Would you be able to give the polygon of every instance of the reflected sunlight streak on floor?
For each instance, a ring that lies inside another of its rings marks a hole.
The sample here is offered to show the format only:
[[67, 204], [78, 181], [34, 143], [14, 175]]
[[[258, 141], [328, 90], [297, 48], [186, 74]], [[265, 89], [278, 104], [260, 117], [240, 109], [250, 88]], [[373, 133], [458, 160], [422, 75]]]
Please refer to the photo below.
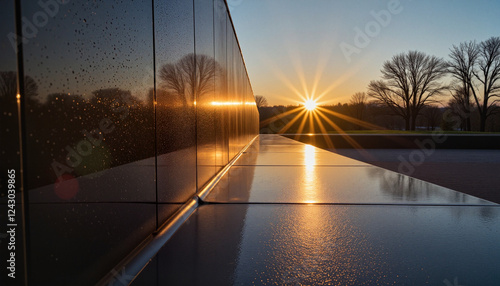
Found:
[[318, 198], [317, 197], [317, 193], [318, 187], [316, 183], [317, 182], [315, 169], [316, 165], [316, 156], [315, 147], [308, 145], [304, 145], [305, 150], [304, 151], [304, 162], [305, 166], [304, 179], [304, 198], [303, 202], [311, 204], [317, 202]]

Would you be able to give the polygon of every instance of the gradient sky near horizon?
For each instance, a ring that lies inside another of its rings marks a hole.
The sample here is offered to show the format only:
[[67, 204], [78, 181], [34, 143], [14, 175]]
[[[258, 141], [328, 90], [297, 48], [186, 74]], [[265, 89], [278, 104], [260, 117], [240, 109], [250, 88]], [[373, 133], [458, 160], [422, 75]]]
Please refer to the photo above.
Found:
[[[316, 97], [323, 95], [318, 102], [325, 104], [335, 104], [339, 102], [348, 102], [351, 95], [356, 92], [365, 91], [370, 80], [380, 79], [380, 69], [384, 61], [388, 60], [394, 55], [411, 50], [416, 50], [447, 59], [448, 53], [452, 45], [471, 40], [481, 41], [494, 36], [500, 36], [500, 1], [489, 0], [473, 1], [390, 0], [378, 1], [341, 0], [227, 0], [255, 95], [264, 95], [270, 105], [283, 105], [296, 104], [302, 101], [301, 97]], [[391, 1], [400, 13], [390, 13], [390, 19], [384, 18], [378, 30], [372, 22], [377, 20], [373, 15], [383, 10], [389, 11]], [[356, 45], [355, 38], [359, 33], [357, 29], [366, 32], [367, 27], [371, 36], [367, 34], [369, 41]], [[348, 57], [341, 49], [341, 45], [345, 47], [349, 46], [359, 49]]]

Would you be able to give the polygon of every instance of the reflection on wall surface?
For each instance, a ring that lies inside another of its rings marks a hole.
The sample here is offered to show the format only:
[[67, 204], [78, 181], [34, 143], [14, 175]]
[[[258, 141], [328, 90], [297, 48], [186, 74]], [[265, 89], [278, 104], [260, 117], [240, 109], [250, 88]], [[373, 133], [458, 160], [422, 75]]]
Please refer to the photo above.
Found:
[[[49, 1], [43, 6], [34, 1], [21, 0], [21, 17], [15, 18], [14, 5], [1, 10], [1, 35], [14, 35], [0, 39], [0, 97], [2, 109], [0, 120], [1, 160], [2, 170], [12, 169], [20, 170], [19, 121], [23, 122], [22, 128], [25, 180], [27, 261], [28, 278], [32, 284], [93, 284], [198, 191], [258, 133], [258, 114], [244, 63], [225, 2], [221, 0], [167, 1]], [[4, 176], [0, 180], [1, 218], [5, 218], [7, 197]], [[15, 53], [15, 21], [21, 24], [22, 36], [17, 37], [25, 59]], [[16, 56], [24, 72], [18, 75]], [[16, 96], [19, 91], [21, 97], [19, 104]]]
[[156, 75], [157, 147], [157, 167], [158, 199], [160, 203], [184, 202], [194, 195], [196, 191], [196, 120], [195, 91], [197, 80], [196, 69], [196, 57], [194, 53], [193, 1], [155, 1], [154, 13], [155, 25], [155, 42], [156, 52], [155, 57]]
[[[0, 11], [0, 109], [0, 209], [0, 285], [11, 285], [12, 279], [7, 276], [7, 258], [10, 258], [11, 251], [9, 248], [10, 238], [7, 232], [11, 229], [7, 225], [9, 217], [19, 224], [19, 227], [15, 227], [15, 237], [20, 243], [25, 235], [21, 227], [23, 218], [21, 208], [21, 193], [19, 187], [19, 181], [21, 177], [20, 170], [19, 117], [18, 111], [20, 107], [20, 103], [17, 97], [17, 67], [15, 51], [6, 35], [15, 30], [14, 1], [3, 1]], [[16, 276], [23, 277], [24, 251], [21, 244], [17, 244], [15, 261], [18, 266], [16, 269]], [[9, 175], [14, 176], [14, 184], [18, 188], [9, 188]], [[8, 216], [8, 211], [16, 211], [14, 216]], [[24, 80], [28, 83], [32, 82], [32, 79], [28, 77]], [[13, 203], [7, 199], [13, 199], [15, 206], [10, 203]], [[9, 204], [13, 205], [10, 209]], [[21, 278], [18, 282], [22, 282]]]

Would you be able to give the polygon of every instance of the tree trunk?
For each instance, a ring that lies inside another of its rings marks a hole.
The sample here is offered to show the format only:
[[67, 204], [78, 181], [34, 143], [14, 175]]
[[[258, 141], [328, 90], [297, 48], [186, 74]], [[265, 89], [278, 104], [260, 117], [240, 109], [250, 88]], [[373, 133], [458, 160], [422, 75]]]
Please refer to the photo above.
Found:
[[485, 117], [482, 113], [480, 116], [480, 132], [485, 132], [486, 119], [486, 115]]
[[416, 130], [416, 116], [412, 116], [411, 124], [410, 128], [412, 128], [409, 130], [414, 131]]

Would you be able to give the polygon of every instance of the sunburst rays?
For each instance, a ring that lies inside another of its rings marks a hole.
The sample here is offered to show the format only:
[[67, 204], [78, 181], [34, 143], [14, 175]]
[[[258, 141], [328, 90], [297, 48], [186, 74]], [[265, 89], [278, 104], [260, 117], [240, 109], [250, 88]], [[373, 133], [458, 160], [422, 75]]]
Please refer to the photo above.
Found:
[[339, 119], [370, 130], [380, 130], [386, 128], [331, 110], [326, 105], [321, 105], [311, 96], [305, 96], [306, 100], [301, 105], [274, 116], [261, 122], [262, 127], [281, 119], [284, 124], [277, 133], [283, 134], [288, 132], [292, 126], [297, 126], [298, 121], [298, 128], [295, 133], [295, 138], [303, 137], [305, 129], [308, 134], [321, 134], [329, 149], [336, 149], [329, 135], [333, 131], [344, 136], [344, 138], [353, 148], [357, 149], [361, 152], [365, 153], [361, 145], [352, 138], [350, 134], [340, 127], [339, 124], [335, 123], [335, 119]]
[[[327, 106], [333, 103], [333, 99], [326, 99], [344, 83], [356, 75], [362, 68], [361, 64], [353, 65], [325, 87], [319, 83], [325, 81], [325, 69], [333, 63], [330, 60], [331, 54], [331, 44], [325, 43], [322, 48], [318, 49], [316, 68], [313, 72], [306, 72], [306, 67], [299, 51], [294, 49], [295, 45], [289, 42], [288, 56], [290, 57], [290, 64], [295, 73], [296, 79], [290, 78], [290, 74], [285, 72], [277, 67], [272, 65], [273, 61], [268, 61], [269, 66], [277, 77], [297, 99], [294, 103], [299, 106], [290, 108], [285, 112], [276, 115], [261, 122], [261, 128], [278, 121], [282, 125], [277, 133], [282, 134], [289, 132], [292, 127], [299, 126], [295, 133], [299, 136], [306, 130], [311, 134], [319, 133], [324, 134], [324, 139], [329, 148], [336, 148], [328, 135], [329, 130], [345, 136], [345, 140], [355, 148], [361, 149], [360, 145], [336, 123], [336, 118], [367, 129], [386, 129], [374, 124], [331, 110]], [[289, 97], [286, 101], [290, 101]]]

